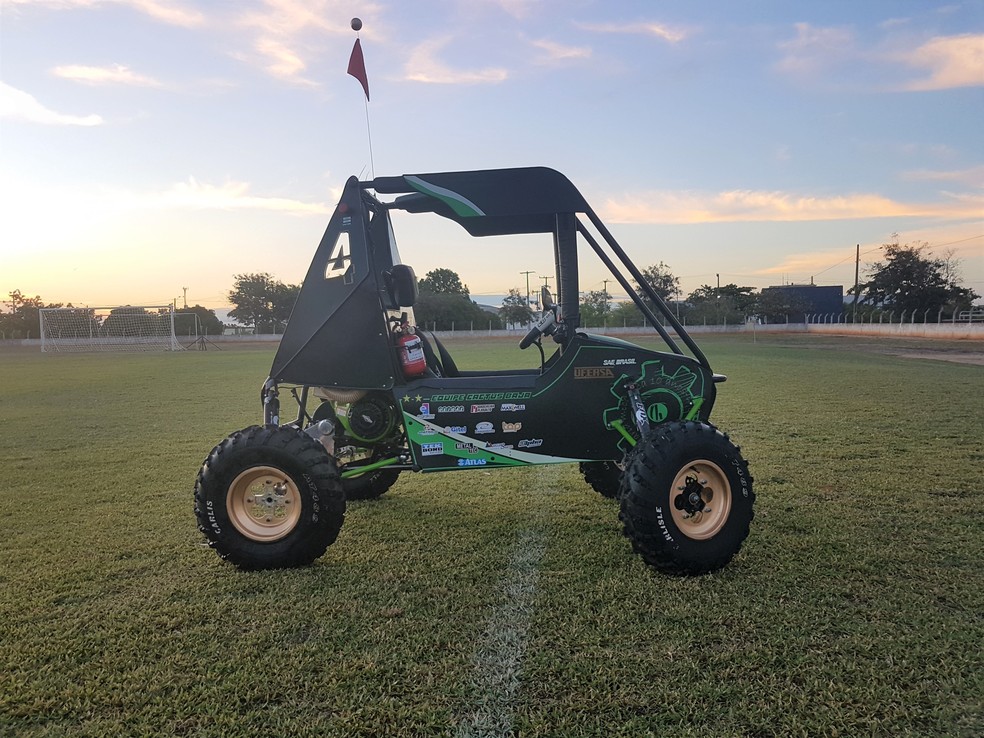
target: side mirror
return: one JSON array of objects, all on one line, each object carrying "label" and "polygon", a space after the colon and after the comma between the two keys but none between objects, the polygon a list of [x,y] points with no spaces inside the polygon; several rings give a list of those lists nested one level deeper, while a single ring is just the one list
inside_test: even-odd
[{"label": "side mirror", "polygon": [[388,292],[393,304],[397,307],[412,307],[415,303],[418,293],[418,285],[413,268],[404,264],[397,264],[384,274],[384,278]]}]

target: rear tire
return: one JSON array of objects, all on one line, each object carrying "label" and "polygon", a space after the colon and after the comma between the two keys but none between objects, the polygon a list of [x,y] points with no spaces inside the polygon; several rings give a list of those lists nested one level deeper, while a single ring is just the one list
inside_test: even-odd
[{"label": "rear tire", "polygon": [[290,568],[308,565],[321,556],[337,536],[344,520],[345,502],[335,463],[320,443],[293,427],[252,426],[234,433],[212,450],[200,470],[195,485],[195,512],[199,528],[219,555],[243,570]]},{"label": "rear tire", "polygon": [[[347,500],[365,500],[378,498],[388,490],[397,480],[400,470],[390,470],[383,468],[366,474],[341,480],[342,487]],[[357,465],[348,465],[346,469],[357,468]]]},{"label": "rear tire", "polygon": [[737,554],[748,534],[753,515],[754,492],[747,462],[726,435],[706,423],[677,421],[658,426],[629,453],[622,484],[620,517],[625,534],[646,563],[666,573],[696,575],[720,570]]},{"label": "rear tire", "polygon": [[[342,479],[341,483],[346,500],[365,500],[377,498],[383,494],[398,480],[399,470],[382,468],[359,476]],[[342,445],[342,441],[336,441],[335,451],[336,457],[336,464],[339,468],[339,473],[378,461],[382,458],[376,448]],[[341,424],[331,401],[324,401],[314,412],[311,423],[328,418],[339,429]]]},{"label": "rear tire", "polygon": [[619,497],[623,467],[613,460],[595,462],[583,462],[579,463],[579,469],[586,483],[590,485],[594,490],[606,498],[615,499]]}]

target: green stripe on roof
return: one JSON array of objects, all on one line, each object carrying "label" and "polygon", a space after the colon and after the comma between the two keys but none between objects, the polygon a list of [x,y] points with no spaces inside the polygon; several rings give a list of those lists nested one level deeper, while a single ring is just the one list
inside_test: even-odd
[{"label": "green stripe on roof", "polygon": [[413,187],[423,193],[434,197],[445,203],[458,215],[462,217],[469,217],[484,216],[485,214],[478,206],[463,196],[450,190],[427,182],[416,176],[408,175],[403,178]]}]

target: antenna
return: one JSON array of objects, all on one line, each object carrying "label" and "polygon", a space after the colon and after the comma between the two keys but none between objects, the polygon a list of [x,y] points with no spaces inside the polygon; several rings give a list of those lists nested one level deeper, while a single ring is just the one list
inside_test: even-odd
[{"label": "antenna", "polygon": [[369,86],[359,32],[363,26],[362,20],[357,17],[351,19],[350,26],[357,34],[357,38],[352,50],[348,66],[347,73],[359,81],[365,93],[365,104],[368,144],[370,159],[370,169],[371,179],[375,178],[369,111],[368,107],[369,97]]}]

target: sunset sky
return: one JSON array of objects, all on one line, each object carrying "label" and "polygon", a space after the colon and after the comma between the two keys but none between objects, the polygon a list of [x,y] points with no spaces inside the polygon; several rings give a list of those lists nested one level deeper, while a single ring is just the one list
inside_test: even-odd
[{"label": "sunset sky", "polygon": [[[89,0],[0,0],[0,298],[15,289],[48,301],[93,306],[182,302],[222,309],[236,273],[268,272],[285,283],[301,282],[346,177],[537,165],[558,168],[578,186],[640,268],[663,261],[681,280],[684,293],[715,281],[760,287],[787,282],[853,285],[855,244],[862,246],[862,271],[880,258],[880,244],[928,242],[938,256],[952,250],[960,260],[963,284],[984,293],[984,1],[825,0],[820,1],[420,0],[414,2]],[[397,221],[400,252],[420,276],[439,266],[456,270],[478,300],[526,285],[522,270],[552,275],[551,249],[470,240],[453,225]],[[371,102],[345,68],[356,36],[348,22],[360,16]],[[602,289],[601,264],[582,273],[582,290]]]}]

